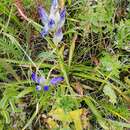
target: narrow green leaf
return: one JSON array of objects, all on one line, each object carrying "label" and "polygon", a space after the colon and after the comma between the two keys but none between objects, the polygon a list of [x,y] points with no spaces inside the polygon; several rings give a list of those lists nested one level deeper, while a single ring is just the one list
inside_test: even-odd
[{"label": "narrow green leaf", "polygon": [[22,109],[16,108],[15,104],[13,99],[10,99],[9,102],[13,112],[22,112]]},{"label": "narrow green leaf", "polygon": [[33,87],[29,87],[25,89],[17,95],[17,98],[19,98],[23,97],[27,94],[34,91],[34,88]]},{"label": "narrow green leaf", "polygon": [[10,122],[10,117],[8,112],[3,110],[1,112],[2,115],[5,119],[7,124],[11,123]]},{"label": "narrow green leaf", "polygon": [[119,126],[125,128],[130,128],[130,124],[122,122],[120,122],[112,120],[108,120],[110,123],[116,126]]},{"label": "narrow green leaf", "polygon": [[77,34],[75,34],[72,41],[70,48],[69,55],[69,68],[71,65],[72,60],[75,47],[75,42],[77,38]]},{"label": "narrow green leaf", "polygon": [[105,85],[103,89],[104,94],[109,97],[109,101],[113,104],[116,103],[116,98],[117,98],[115,93],[111,86],[109,85]]},{"label": "narrow green leaf", "polygon": [[22,129],[23,130],[24,130],[31,124],[33,120],[36,116],[38,112],[39,108],[38,102],[36,106],[36,111],[34,112],[32,116],[27,123]]},{"label": "narrow green leaf", "polygon": [[31,19],[29,19],[28,23],[32,25],[36,30],[40,32],[42,28],[42,26]]},{"label": "narrow green leaf", "polygon": [[4,121],[0,120],[0,130],[3,130],[4,126],[3,122]]},{"label": "narrow green leaf", "polygon": [[89,97],[85,99],[86,104],[87,104],[93,113],[96,117],[99,124],[106,130],[108,130],[108,126],[107,126],[105,121],[102,117],[100,113],[96,108],[92,102]]},{"label": "narrow green leaf", "polygon": [[7,105],[8,98],[9,97],[5,96],[1,99],[0,104],[0,108],[2,109],[6,109]]},{"label": "narrow green leaf", "polygon": [[71,5],[71,0],[68,0],[69,5]]}]

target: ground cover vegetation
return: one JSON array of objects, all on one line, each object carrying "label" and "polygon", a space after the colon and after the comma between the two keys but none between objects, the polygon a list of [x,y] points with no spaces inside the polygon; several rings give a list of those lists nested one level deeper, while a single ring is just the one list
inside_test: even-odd
[{"label": "ground cover vegetation", "polygon": [[0,130],[130,130],[130,0],[0,0]]}]

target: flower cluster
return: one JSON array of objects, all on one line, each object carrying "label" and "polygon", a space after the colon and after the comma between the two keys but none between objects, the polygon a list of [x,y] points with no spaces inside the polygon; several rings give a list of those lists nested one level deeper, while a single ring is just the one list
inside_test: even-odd
[{"label": "flower cluster", "polygon": [[58,0],[52,0],[52,4],[50,10],[50,15],[48,15],[42,6],[39,6],[38,10],[40,17],[41,20],[44,26],[42,31],[41,34],[44,38],[49,32],[50,31],[54,31],[55,35],[54,33],[53,42],[55,43],[59,43],[62,39],[63,38],[62,27],[64,25],[65,19],[65,12],[66,14],[65,8],[64,8],[60,10],[59,7]]},{"label": "flower cluster", "polygon": [[44,76],[38,77],[36,73],[32,73],[31,78],[32,76],[32,80],[36,82],[38,85],[36,85],[36,90],[40,91],[42,88],[42,86],[44,91],[48,91],[49,90],[49,86],[50,84],[54,86],[58,85],[60,82],[64,80],[64,77],[60,76],[62,77],[55,77],[50,80],[49,84],[48,85],[47,81]]}]

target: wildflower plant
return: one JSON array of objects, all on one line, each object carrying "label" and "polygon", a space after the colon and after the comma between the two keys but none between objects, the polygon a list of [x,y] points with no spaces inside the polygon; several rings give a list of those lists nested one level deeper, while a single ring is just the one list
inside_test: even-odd
[{"label": "wildflower plant", "polygon": [[61,76],[52,78],[49,82],[48,84],[48,80],[44,78],[46,77],[42,76],[38,77],[36,73],[33,72],[31,76],[33,81],[37,83],[36,88],[37,92],[38,91],[42,90],[42,86],[44,91],[48,91],[49,90],[49,86],[51,85],[56,86],[65,79],[64,78],[64,77]]},{"label": "wildflower plant", "polygon": [[[53,39],[54,44],[58,44],[62,39],[63,37],[62,28],[65,22],[65,16],[66,12],[65,8],[61,8],[60,10],[58,0],[52,0],[52,2],[50,10],[50,14],[48,14],[42,6],[39,6],[38,8],[38,12],[43,25],[42,31],[41,32],[41,36],[44,37],[50,33],[50,32],[54,32]],[[36,90],[42,90],[42,86],[44,91],[48,91],[49,90],[49,86],[51,85],[55,86],[59,84],[60,82],[64,80],[64,78],[62,77],[58,77],[52,78],[48,83],[48,80],[43,76],[39,77],[35,74],[37,73],[32,73],[32,80],[36,82],[37,84],[36,86]]]},{"label": "wildflower plant", "polygon": [[[123,130],[130,129],[130,53],[130,0],[53,0],[48,13],[41,5],[37,8],[43,25],[38,24],[36,19],[32,13],[35,12],[36,3],[41,4],[40,0],[33,2],[29,0],[2,0],[0,2],[0,52],[0,130],[7,130],[16,129],[20,130],[35,129],[40,129],[81,130],[86,129]],[[66,39],[63,39],[64,44],[59,46],[63,36],[62,30],[66,19],[66,6],[69,14],[64,31],[67,34]],[[45,46],[41,44],[42,40],[34,33],[40,31],[43,39],[44,39],[48,42],[49,46]],[[43,0],[43,3],[47,4],[52,0]],[[54,77],[50,76],[53,71],[56,75]],[[97,63],[96,66],[92,66],[92,62]],[[30,74],[32,70],[36,70],[37,71]],[[31,79],[33,86],[30,82],[29,75]],[[65,53],[67,49],[68,51],[67,56]],[[59,71],[61,75],[57,75]],[[43,71],[45,75],[42,75]]]},{"label": "wildflower plant", "polygon": [[42,6],[39,6],[38,10],[42,23],[44,26],[41,32],[42,37],[44,37],[50,32],[54,32],[53,41],[56,45],[57,44],[61,41],[63,37],[62,28],[65,22],[65,16],[66,12],[65,8],[61,9],[59,9],[59,5],[58,0],[52,0],[52,4],[50,9],[50,13],[49,16]]}]

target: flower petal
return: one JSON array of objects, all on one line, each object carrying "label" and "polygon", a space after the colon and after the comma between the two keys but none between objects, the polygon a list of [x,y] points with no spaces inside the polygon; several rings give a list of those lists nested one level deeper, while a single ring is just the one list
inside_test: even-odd
[{"label": "flower petal", "polygon": [[58,9],[58,0],[52,0],[51,11],[54,11]]},{"label": "flower petal", "polygon": [[60,18],[63,19],[65,18],[66,13],[66,9],[65,8],[61,10],[60,13]]},{"label": "flower petal", "polygon": [[48,27],[51,29],[53,29],[55,26],[55,21],[52,19],[50,19],[48,23]]},{"label": "flower petal", "polygon": [[33,72],[31,76],[33,81],[35,81],[36,83],[37,77],[36,73]]},{"label": "flower petal", "polygon": [[56,27],[60,19],[60,15],[58,9],[56,12],[50,13],[49,19],[53,19],[55,22],[55,27]]},{"label": "flower petal", "polygon": [[49,32],[49,28],[47,24],[46,24],[43,29],[41,33],[41,36],[44,37],[49,33],[48,30]]},{"label": "flower petal", "polygon": [[60,11],[60,19],[58,23],[58,28],[60,28],[64,25],[65,21],[65,18],[66,10],[64,9]]},{"label": "flower petal", "polygon": [[37,85],[36,88],[37,91],[40,91],[42,87],[39,85]]},{"label": "flower petal", "polygon": [[48,91],[49,90],[49,86],[46,85],[43,87],[44,91]]},{"label": "flower petal", "polygon": [[57,44],[62,40],[63,36],[62,29],[60,27],[55,34],[53,38],[53,42],[56,44]]},{"label": "flower petal", "polygon": [[42,6],[39,6],[38,9],[39,14],[42,22],[44,25],[48,23],[48,16],[46,12]]},{"label": "flower petal", "polygon": [[39,84],[44,84],[46,80],[44,76],[40,76],[42,77],[38,77],[37,82]]},{"label": "flower petal", "polygon": [[58,6],[58,1],[56,0],[52,0],[52,6],[51,6],[49,19],[53,19],[55,21],[55,25],[57,25],[58,21],[60,20],[60,16],[58,7],[59,5]]},{"label": "flower petal", "polygon": [[50,82],[52,85],[56,85],[65,79],[63,78],[65,77],[54,77],[56,78],[52,78]]}]

